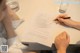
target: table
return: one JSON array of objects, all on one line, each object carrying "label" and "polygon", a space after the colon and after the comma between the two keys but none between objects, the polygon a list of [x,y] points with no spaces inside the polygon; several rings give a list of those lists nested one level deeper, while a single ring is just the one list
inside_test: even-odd
[{"label": "table", "polygon": [[[20,5],[20,10],[17,13],[19,15],[20,18],[24,20],[24,23],[21,24],[20,26],[16,29],[16,32],[20,38],[20,39],[22,42],[29,42],[29,40],[27,40],[27,35],[25,36],[25,34],[26,32],[25,32],[25,28],[27,27],[25,25],[26,25],[28,19],[34,16],[35,11],[42,10],[45,11],[46,13],[53,13],[53,12],[57,12],[54,15],[57,16],[59,14],[57,10],[59,9],[59,4],[56,3],[57,1],[56,0],[18,0]],[[79,10],[80,9],[80,6],[76,4],[72,4],[69,6],[69,10],[67,12],[70,16],[72,16],[72,18],[73,20],[80,21],[80,18],[77,17],[80,17],[79,14],[80,14],[80,10]],[[69,30],[70,32],[71,30],[75,30],[76,32],[71,32],[76,34],[70,34],[70,35],[73,35],[71,36],[71,42],[75,42],[76,43],[80,41],[80,36],[76,36],[76,35],[80,35],[80,33],[79,33],[80,31],[78,31],[74,29],[71,29]],[[77,18],[75,19],[75,18]],[[76,42],[76,41],[78,41]],[[26,5],[25,5],[26,4]],[[49,5],[48,5],[49,4]],[[77,14],[76,13],[77,13]],[[67,29],[68,30],[68,29]],[[68,32],[68,31],[67,31]],[[76,38],[75,38],[76,37]]]}]

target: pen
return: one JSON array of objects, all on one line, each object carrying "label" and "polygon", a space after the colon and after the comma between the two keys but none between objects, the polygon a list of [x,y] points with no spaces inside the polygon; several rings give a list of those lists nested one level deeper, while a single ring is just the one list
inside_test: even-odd
[{"label": "pen", "polygon": [[[65,19],[70,19],[72,17],[64,17],[66,18],[62,18]],[[58,19],[53,20],[56,21],[58,21]]]}]

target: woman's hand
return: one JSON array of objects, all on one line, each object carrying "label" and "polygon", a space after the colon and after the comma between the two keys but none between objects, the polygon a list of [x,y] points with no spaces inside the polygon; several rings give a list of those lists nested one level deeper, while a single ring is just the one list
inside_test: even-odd
[{"label": "woman's hand", "polygon": [[58,35],[55,39],[55,45],[57,49],[57,52],[60,53],[66,53],[66,50],[68,46],[70,41],[70,37],[68,36],[66,32],[62,32],[62,33]]},{"label": "woman's hand", "polygon": [[70,19],[64,19],[70,17],[65,14],[62,14],[60,15],[56,18],[59,24],[64,25],[75,28],[80,29],[80,22],[77,22]]}]

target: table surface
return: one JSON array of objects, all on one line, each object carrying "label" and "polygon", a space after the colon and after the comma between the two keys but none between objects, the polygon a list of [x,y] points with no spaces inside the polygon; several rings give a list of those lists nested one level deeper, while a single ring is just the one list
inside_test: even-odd
[{"label": "table surface", "polygon": [[[39,10],[43,11],[50,14],[54,14],[53,18],[54,17],[56,16],[60,13],[58,11],[59,7],[59,3],[58,5],[57,0],[18,0],[20,7],[20,9],[17,13],[17,14],[20,18],[24,20],[24,21],[16,30],[16,32],[20,38],[21,41],[24,42],[29,42],[29,40],[27,40],[27,35],[25,35],[26,33],[25,29],[26,30],[28,30],[24,28],[26,28],[25,24],[26,25],[28,19],[34,16],[34,13]],[[70,15],[71,16],[73,20],[78,21],[80,21],[80,17],[79,19],[80,15],[80,5],[78,4],[70,4],[66,13]],[[80,44],[80,35],[79,37],[80,33],[79,34],[80,31],[76,30],[77,29],[68,28],[70,29],[66,29],[67,31],[71,36],[70,35],[71,39],[71,43],[75,42],[75,43],[79,42]]]}]

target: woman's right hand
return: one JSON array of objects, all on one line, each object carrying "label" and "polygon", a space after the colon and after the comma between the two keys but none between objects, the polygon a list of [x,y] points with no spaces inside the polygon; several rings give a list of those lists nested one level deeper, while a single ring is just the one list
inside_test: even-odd
[{"label": "woman's right hand", "polygon": [[70,26],[68,27],[73,27],[79,29],[80,29],[80,22],[77,22],[70,19],[63,19],[68,17],[70,17],[65,14],[62,14],[60,15],[56,18],[59,23],[63,25]]}]

